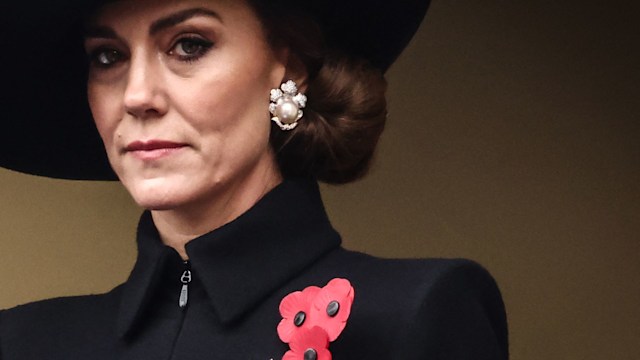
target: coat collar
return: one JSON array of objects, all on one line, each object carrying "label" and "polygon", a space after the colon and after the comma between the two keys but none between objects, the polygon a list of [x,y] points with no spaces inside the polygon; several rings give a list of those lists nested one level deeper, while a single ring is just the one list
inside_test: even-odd
[{"label": "coat collar", "polygon": [[[308,180],[286,180],[265,196],[247,212],[231,222],[211,232],[190,241],[186,246],[192,269],[202,282],[211,305],[223,323],[229,323],[252,308],[269,295],[329,251],[338,247],[341,241],[339,235],[331,226],[324,209],[316,182]],[[140,318],[155,288],[165,280],[161,278],[162,270],[170,259],[176,256],[176,252],[162,244],[149,212],[142,215],[138,228],[138,257],[132,273],[124,285],[117,323],[118,334],[122,337],[126,336]]]}]

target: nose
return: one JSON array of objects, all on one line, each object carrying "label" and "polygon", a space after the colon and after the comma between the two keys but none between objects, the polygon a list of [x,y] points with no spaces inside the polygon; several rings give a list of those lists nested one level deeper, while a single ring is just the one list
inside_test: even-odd
[{"label": "nose", "polygon": [[161,70],[161,64],[143,53],[134,55],[130,58],[130,66],[128,74],[127,84],[125,89],[123,103],[127,113],[137,118],[142,119],[152,118],[161,116],[167,112],[167,101],[164,90],[164,83]]}]

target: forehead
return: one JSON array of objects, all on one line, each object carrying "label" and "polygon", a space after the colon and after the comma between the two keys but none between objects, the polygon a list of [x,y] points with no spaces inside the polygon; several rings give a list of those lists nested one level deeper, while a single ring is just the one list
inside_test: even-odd
[{"label": "forehead", "polygon": [[186,13],[190,10],[195,10],[189,15],[204,15],[208,14],[223,22],[238,25],[260,22],[256,15],[246,0],[120,0],[116,1],[109,1],[98,9],[87,21],[87,26],[108,26],[127,23],[142,25],[148,22],[156,21],[179,12]]}]

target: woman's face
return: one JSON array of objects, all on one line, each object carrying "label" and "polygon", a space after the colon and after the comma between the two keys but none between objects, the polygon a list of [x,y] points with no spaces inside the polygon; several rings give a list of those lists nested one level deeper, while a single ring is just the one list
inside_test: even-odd
[{"label": "woman's face", "polygon": [[146,208],[164,210],[219,198],[222,193],[262,190],[281,179],[269,141],[270,121],[268,109],[270,89],[279,86],[285,75],[284,51],[277,52],[270,48],[258,18],[243,0],[191,0],[185,1],[141,0],[113,2],[105,6],[88,25],[85,47],[90,59],[88,94],[91,110],[112,166],[122,182],[138,204]]}]

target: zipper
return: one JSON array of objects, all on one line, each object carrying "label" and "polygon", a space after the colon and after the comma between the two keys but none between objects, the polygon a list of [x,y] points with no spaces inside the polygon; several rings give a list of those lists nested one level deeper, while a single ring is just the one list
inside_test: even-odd
[{"label": "zipper", "polygon": [[187,259],[184,263],[185,269],[182,274],[180,278],[182,285],[179,298],[179,307],[184,309],[188,302],[188,286],[192,279],[191,269],[190,268],[190,264]]},{"label": "zipper", "polygon": [[169,355],[167,359],[174,359],[177,344],[181,336],[183,330],[184,324],[187,314],[188,309],[187,305],[189,298],[189,285],[192,280],[192,275],[190,262],[187,260],[183,262],[184,266],[184,269],[179,279],[182,284],[180,292],[178,305],[179,305],[180,318],[177,329]]}]

